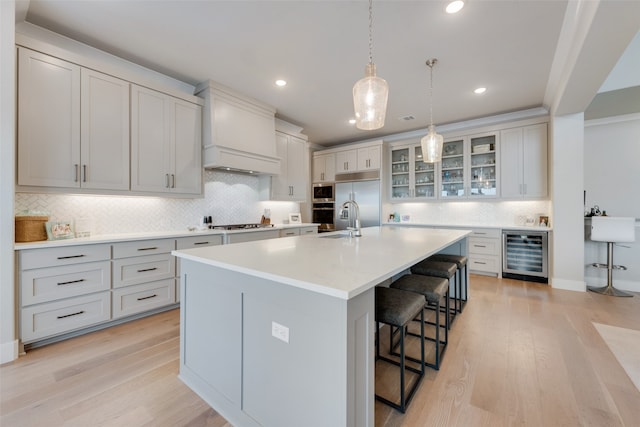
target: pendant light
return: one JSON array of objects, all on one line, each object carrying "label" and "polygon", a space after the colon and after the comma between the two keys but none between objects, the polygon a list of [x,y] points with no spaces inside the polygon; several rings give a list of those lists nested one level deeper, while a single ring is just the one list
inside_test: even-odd
[{"label": "pendant light", "polygon": [[437,62],[437,58],[426,60],[426,64],[430,69],[430,124],[428,128],[428,134],[421,139],[421,145],[424,163],[429,163],[440,162],[442,158],[443,139],[442,135],[437,134],[433,122],[433,68]]},{"label": "pendant light", "polygon": [[372,51],[373,44],[372,33],[372,23],[373,19],[372,4],[372,0],[369,0],[369,62],[365,69],[365,77],[357,82],[353,88],[353,98],[356,123],[356,128],[364,130],[375,130],[383,127],[385,119],[388,94],[388,83],[383,79],[376,76],[376,68],[373,62]]}]

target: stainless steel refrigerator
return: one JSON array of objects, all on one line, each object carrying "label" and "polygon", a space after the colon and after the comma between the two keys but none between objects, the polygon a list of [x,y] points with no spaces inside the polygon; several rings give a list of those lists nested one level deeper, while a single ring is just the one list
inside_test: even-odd
[{"label": "stainless steel refrigerator", "polygon": [[[341,182],[337,176],[335,187],[335,226],[336,230],[342,230],[355,226],[356,215],[354,206],[349,204],[349,209],[343,212],[341,208],[342,204],[348,200],[355,200],[359,207],[361,227],[379,226],[381,214],[380,195],[380,180],[356,180]],[[357,174],[349,174],[354,178],[358,178]]]}]

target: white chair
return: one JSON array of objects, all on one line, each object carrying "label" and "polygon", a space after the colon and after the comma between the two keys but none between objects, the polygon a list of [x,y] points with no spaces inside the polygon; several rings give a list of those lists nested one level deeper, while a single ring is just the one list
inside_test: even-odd
[{"label": "white chair", "polygon": [[617,265],[613,265],[613,247],[614,243],[635,242],[635,218],[621,217],[596,216],[592,217],[591,236],[591,241],[598,241],[607,242],[607,264],[595,263],[591,264],[594,267],[607,269],[607,285],[602,287],[597,287],[589,286],[587,290],[605,295],[616,296],[632,297],[632,294],[614,288],[612,284],[612,271],[615,269],[626,270],[626,266]]}]

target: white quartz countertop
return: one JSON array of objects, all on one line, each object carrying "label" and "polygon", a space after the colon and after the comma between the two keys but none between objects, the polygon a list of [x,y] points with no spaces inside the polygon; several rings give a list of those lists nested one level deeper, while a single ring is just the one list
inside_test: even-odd
[{"label": "white quartz countertop", "polygon": [[518,230],[545,231],[551,232],[553,227],[539,226],[516,225],[512,224],[496,224],[476,223],[454,224],[447,224],[424,222],[408,221],[410,222],[387,222],[382,225],[417,227],[436,227],[449,228],[472,229],[490,228],[493,229]]},{"label": "white quartz countertop", "polygon": [[342,299],[350,299],[403,271],[425,258],[466,237],[471,231],[465,230],[399,227],[387,226],[362,228],[362,237],[351,237],[331,238],[340,232],[241,243],[225,246],[217,246],[173,251],[172,254],[178,257],[267,279]]},{"label": "white quartz countertop", "polygon": [[149,232],[131,233],[109,234],[97,235],[89,237],[58,240],[49,241],[51,240],[17,243],[14,244],[14,250],[20,250],[91,244],[110,243],[141,240],[184,237],[214,235],[221,235],[241,233],[261,232],[273,230],[319,226],[319,224],[307,223],[300,223],[298,224],[275,224],[271,227],[231,230],[209,229],[189,231],[190,230],[180,230]]}]

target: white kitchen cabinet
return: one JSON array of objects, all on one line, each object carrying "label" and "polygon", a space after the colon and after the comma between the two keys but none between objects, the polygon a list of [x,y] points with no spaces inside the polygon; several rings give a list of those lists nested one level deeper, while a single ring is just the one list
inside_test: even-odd
[{"label": "white kitchen cabinet", "polygon": [[125,81],[91,70],[24,48],[19,48],[18,101],[19,105],[18,174],[18,185],[33,186],[95,189],[100,190],[129,190],[129,83]]},{"label": "white kitchen cabinet", "polygon": [[479,274],[501,276],[501,238],[500,229],[488,228],[474,229],[468,239],[468,265],[469,271]]},{"label": "white kitchen cabinet", "polygon": [[[176,239],[176,249],[179,250],[210,246],[215,246],[224,244],[224,234],[204,234],[206,235],[183,237]],[[181,275],[180,264],[180,260],[176,258],[176,280],[175,282],[176,288],[175,292],[176,302],[180,302]]]},{"label": "white kitchen cabinet", "polygon": [[505,130],[501,131],[500,153],[501,193],[502,198],[527,199],[545,198],[548,194],[547,185],[547,123],[533,125]]},{"label": "white kitchen cabinet", "polygon": [[80,186],[79,177],[80,155],[80,66],[24,48],[18,48],[18,170],[17,185],[29,186],[58,187],[76,188]]},{"label": "white kitchen cabinet", "polygon": [[407,201],[407,199],[415,199],[416,201],[428,199],[432,199],[436,197],[436,168],[434,163],[424,163],[422,160],[422,150],[420,145],[413,144],[406,146],[396,146],[391,149],[391,196],[392,200],[398,200]]},{"label": "white kitchen cabinet", "polygon": [[17,257],[18,261],[20,314],[20,339],[25,343],[69,332],[109,320],[110,316],[110,290],[111,282],[110,249],[109,245],[85,245],[55,248],[35,249],[20,251]]},{"label": "white kitchen cabinet", "polygon": [[176,301],[176,293],[175,280],[172,278],[163,280],[155,281],[113,290],[112,297],[112,310],[114,319],[131,315],[172,304]]},{"label": "white kitchen cabinet", "polygon": [[131,92],[131,189],[135,191],[186,194],[201,194],[202,188],[201,133],[201,107],[154,90],[132,85]]},{"label": "white kitchen cabinet", "polygon": [[322,182],[335,182],[336,164],[336,156],[334,153],[328,154],[323,154],[315,153],[313,157],[313,183]]},{"label": "white kitchen cabinet", "polygon": [[379,170],[381,163],[381,144],[367,145],[352,149],[347,150],[343,150],[336,152],[336,174],[375,170]]},{"label": "white kitchen cabinet", "polygon": [[340,151],[336,153],[336,174],[345,173],[356,172],[358,164],[357,159],[357,150],[348,150]]},{"label": "white kitchen cabinet", "polygon": [[441,165],[441,188],[440,197],[444,199],[483,198],[496,198],[498,194],[498,185],[497,152],[499,135],[496,131],[481,134],[449,139],[444,141]]},{"label": "white kitchen cabinet", "polygon": [[[280,159],[281,169],[280,174],[272,176],[262,176],[260,180],[260,197],[264,200],[291,201],[303,202],[307,200],[307,194],[309,186],[309,163],[307,143],[302,134],[297,131],[301,129],[280,120],[276,121],[277,130],[275,135],[277,155]],[[287,132],[281,131],[280,129],[287,130]]]}]

